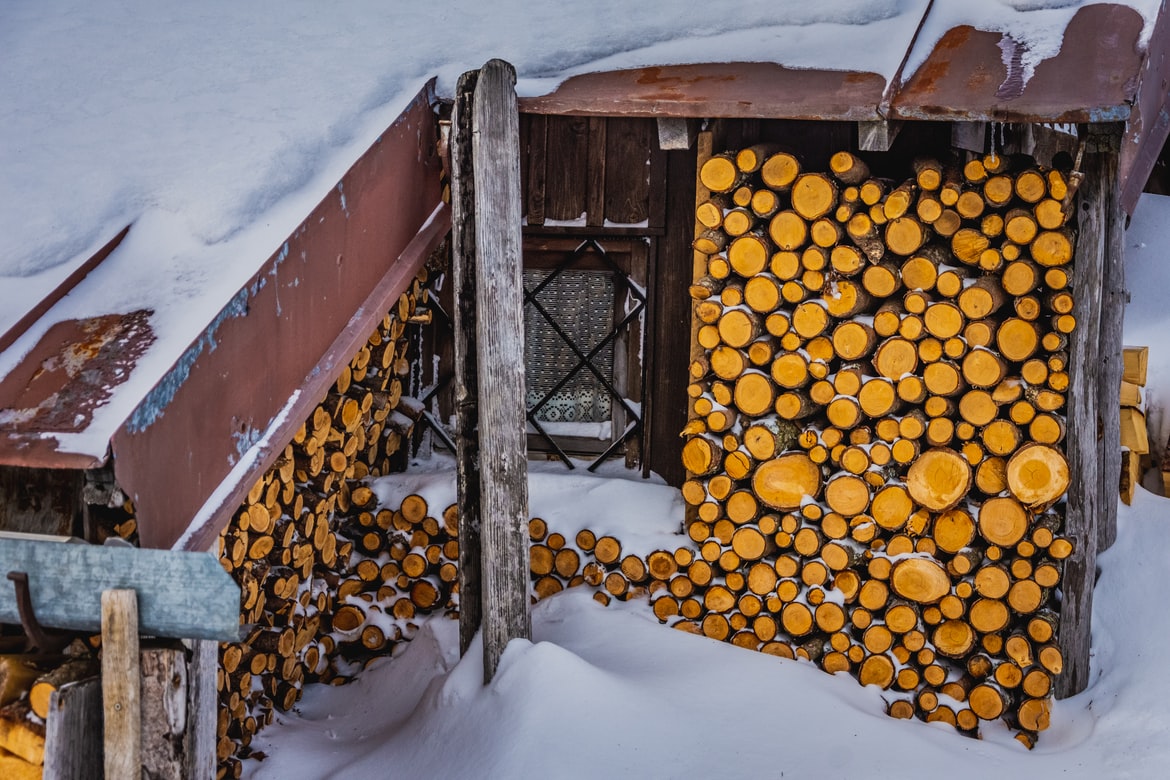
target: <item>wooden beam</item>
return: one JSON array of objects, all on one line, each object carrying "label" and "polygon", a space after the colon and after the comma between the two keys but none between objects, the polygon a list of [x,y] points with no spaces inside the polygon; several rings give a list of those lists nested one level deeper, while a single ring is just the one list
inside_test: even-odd
[{"label": "wooden beam", "polygon": [[958,121],[951,123],[951,146],[978,154],[986,153],[987,122],[962,122]]},{"label": "wooden beam", "polygon": [[514,68],[502,60],[491,60],[481,69],[476,86],[473,111],[472,152],[475,184],[476,300],[478,315],[476,324],[479,398],[480,480],[483,533],[483,634],[485,683],[491,680],[508,641],[531,636],[528,589],[527,468],[525,433],[522,252],[518,125]]},{"label": "wooden beam", "polygon": [[[38,622],[44,627],[94,632],[101,629],[101,593],[111,589],[132,589],[138,593],[139,620],[144,634],[161,637],[209,639],[224,641],[238,641],[240,589],[212,554],[0,538],[0,572],[27,572],[32,604]],[[0,622],[19,623],[14,584],[0,578]]]},{"label": "wooden beam", "polygon": [[695,142],[698,130],[697,120],[672,117],[657,117],[657,126],[660,150],[686,150],[691,148]]},{"label": "wooden beam", "polygon": [[[1101,362],[1098,340],[1101,333],[1106,244],[1110,198],[1116,198],[1117,178],[1117,153],[1092,151],[1085,153],[1083,164],[1084,177],[1077,194],[1079,231],[1074,261],[1074,286],[1076,327],[1070,347],[1070,383],[1067,405],[1067,433],[1065,440],[1071,479],[1067,500],[1064,532],[1074,543],[1074,552],[1064,563],[1060,620],[1058,635],[1064,662],[1063,672],[1057,677],[1055,695],[1062,699],[1083,691],[1089,680],[1092,598],[1096,572],[1098,518],[1106,503],[1116,506],[1116,485],[1102,496],[1100,463],[1102,448],[1099,438]],[[1116,409],[1116,385],[1108,408]]]},{"label": "wooden beam", "polygon": [[129,589],[111,589],[101,594],[102,676],[102,689],[104,732],[104,764],[106,777],[124,779],[139,777],[143,766],[141,760],[141,713],[140,690],[139,627],[136,594]]},{"label": "wooden beam", "polygon": [[880,120],[876,121],[862,121],[857,123],[858,129],[858,148],[862,151],[873,151],[882,152],[889,151],[902,126],[902,122],[895,120]]},{"label": "wooden beam", "polygon": [[[452,255],[455,383],[457,494],[459,516],[460,654],[465,654],[481,624],[481,537],[478,447],[478,408],[476,354],[476,297],[475,186],[472,159],[472,113],[474,92],[479,72],[471,71],[462,75],[458,82],[453,110],[451,143]],[[539,183],[539,205],[543,221],[543,165]],[[541,150],[543,146],[544,119],[540,116]],[[534,178],[530,175],[530,187],[534,187]]]}]

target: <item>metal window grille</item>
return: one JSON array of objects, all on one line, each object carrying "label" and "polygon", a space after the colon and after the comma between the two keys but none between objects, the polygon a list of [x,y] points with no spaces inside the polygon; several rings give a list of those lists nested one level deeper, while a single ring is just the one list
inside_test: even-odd
[{"label": "metal window grille", "polygon": [[[526,400],[528,423],[569,468],[574,467],[566,451],[566,438],[589,438],[609,441],[606,450],[588,467],[592,471],[642,429],[640,405],[632,405],[614,384],[615,343],[640,319],[645,308],[645,294],[595,240],[583,242],[553,269],[525,269]],[[572,267],[587,256],[602,260],[601,269]],[[614,423],[616,409],[624,423],[620,431]],[[618,316],[617,303],[621,294],[627,299]]]}]

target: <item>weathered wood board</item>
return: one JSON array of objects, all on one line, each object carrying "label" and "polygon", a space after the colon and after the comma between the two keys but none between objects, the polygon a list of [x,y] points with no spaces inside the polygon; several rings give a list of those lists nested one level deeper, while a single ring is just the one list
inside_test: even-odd
[{"label": "weathered wood board", "polygon": [[[140,633],[150,636],[227,641],[238,640],[240,589],[212,554],[8,539],[0,539],[0,573],[19,571],[28,573],[33,608],[40,625],[50,628],[98,632],[101,627],[101,592],[113,589],[134,589],[138,596]],[[20,622],[13,583],[0,577],[0,622],[15,624]]]}]

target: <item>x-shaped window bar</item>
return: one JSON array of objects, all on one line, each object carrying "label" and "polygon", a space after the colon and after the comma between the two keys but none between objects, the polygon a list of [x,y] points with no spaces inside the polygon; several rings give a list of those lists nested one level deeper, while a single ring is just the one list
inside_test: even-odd
[{"label": "x-shaped window bar", "polygon": [[[632,421],[612,442],[602,454],[588,466],[587,470],[592,472],[608,458],[628,439],[642,429],[641,411],[635,411],[607,377],[592,362],[593,358],[617,338],[623,330],[639,317],[646,307],[646,299],[642,290],[630,281],[629,276],[605,251],[596,240],[590,239],[583,242],[560,264],[531,290],[525,288],[524,299],[544,318],[577,358],[578,362],[561,380],[527,411],[527,420],[570,469],[575,468],[569,456],[552,436],[546,432],[535,416],[583,368],[591,372],[606,390],[621,406]],[[636,303],[599,343],[587,352],[583,351],[561,327],[536,297],[562,272],[568,269],[588,253],[595,253],[612,269],[616,278],[622,281]]]}]

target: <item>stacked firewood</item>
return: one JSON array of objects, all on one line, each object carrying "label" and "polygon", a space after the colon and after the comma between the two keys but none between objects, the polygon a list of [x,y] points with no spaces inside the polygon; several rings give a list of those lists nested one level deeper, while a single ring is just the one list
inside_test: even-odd
[{"label": "stacked firewood", "polygon": [[993,154],[959,166],[921,158],[904,182],[873,178],[863,160],[844,150],[832,156],[827,173],[805,171],[794,156],[765,146],[711,156],[701,164],[695,247],[706,262],[693,287],[696,350],[690,369],[691,419],[684,432],[685,498],[692,510],[688,533],[698,546],[703,593],[654,607],[661,617],[678,611],[695,631],[770,652],[804,656],[895,693],[890,714],[945,721],[974,734],[982,720],[1005,718],[1029,745],[1047,725],[1053,680],[1063,666],[1055,635],[1062,563],[1073,547],[1060,533],[1069,472],[1062,448],[1074,301],[1070,288],[1075,237],[1067,224],[1076,176]]},{"label": "stacked firewood", "polygon": [[[274,709],[288,710],[298,701],[306,681],[345,682],[355,670],[353,659],[386,650],[389,637],[378,639],[372,630],[353,638],[348,628],[363,594],[342,583],[352,577],[369,577],[370,562],[389,544],[390,520],[372,510],[377,501],[364,480],[388,473],[423,406],[403,393],[410,370],[406,324],[422,317],[427,294],[425,269],[350,361],[323,400],[301,426],[271,469],[258,480],[220,538],[220,561],[242,587],[242,642],[221,644],[217,683],[219,694],[218,745],[219,777],[238,777],[253,735],[272,720]],[[366,651],[355,652],[354,640]]]}]

